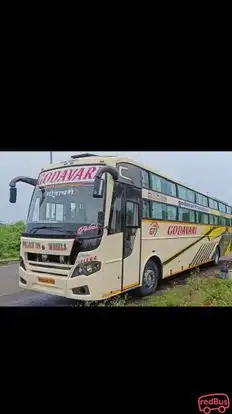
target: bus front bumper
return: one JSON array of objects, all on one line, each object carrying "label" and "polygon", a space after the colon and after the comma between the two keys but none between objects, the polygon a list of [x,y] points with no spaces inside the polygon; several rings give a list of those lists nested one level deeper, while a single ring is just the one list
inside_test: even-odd
[{"label": "bus front bumper", "polygon": [[99,275],[96,279],[96,274],[92,276],[79,276],[75,278],[69,278],[65,276],[38,273],[34,271],[26,271],[19,267],[19,287],[28,290],[36,291],[42,293],[65,297],[76,300],[85,301],[96,301],[102,299],[97,293],[96,295],[96,289],[99,285]]}]

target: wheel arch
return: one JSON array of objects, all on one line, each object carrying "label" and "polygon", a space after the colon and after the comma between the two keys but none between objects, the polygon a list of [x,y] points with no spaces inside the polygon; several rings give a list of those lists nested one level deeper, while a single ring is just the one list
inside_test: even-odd
[{"label": "wheel arch", "polygon": [[148,262],[151,260],[158,266],[159,270],[159,275],[160,275],[159,279],[162,279],[163,277],[163,267],[161,259],[159,256],[154,254],[154,255],[151,256],[147,258],[144,262],[143,268],[141,268],[141,282],[142,280],[142,276],[145,268]]}]

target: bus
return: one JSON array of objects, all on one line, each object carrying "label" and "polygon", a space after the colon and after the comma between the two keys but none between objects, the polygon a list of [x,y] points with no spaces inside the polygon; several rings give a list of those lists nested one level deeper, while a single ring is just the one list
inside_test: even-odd
[{"label": "bus", "polygon": [[136,289],[139,295],[146,296],[155,292],[160,280],[210,262],[218,264],[221,257],[232,252],[232,215],[231,206],[213,197],[208,196],[128,158],[116,156],[102,156],[91,154],[73,155],[68,161],[46,165],[37,178],[21,176],[13,179],[10,183],[10,202],[15,204],[17,197],[17,182],[24,182],[34,187],[24,231],[21,238],[19,272],[19,286],[25,289],[47,293],[83,301],[99,301]]}]

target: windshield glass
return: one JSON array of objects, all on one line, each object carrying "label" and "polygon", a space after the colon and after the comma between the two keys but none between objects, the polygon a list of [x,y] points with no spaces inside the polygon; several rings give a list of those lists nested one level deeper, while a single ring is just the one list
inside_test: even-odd
[{"label": "windshield glass", "polygon": [[96,237],[101,235],[102,227],[98,222],[98,213],[104,211],[104,198],[93,198],[93,184],[59,184],[41,188],[37,187],[33,194],[27,220],[26,233],[47,234],[56,232],[60,235],[71,234],[81,237]]}]

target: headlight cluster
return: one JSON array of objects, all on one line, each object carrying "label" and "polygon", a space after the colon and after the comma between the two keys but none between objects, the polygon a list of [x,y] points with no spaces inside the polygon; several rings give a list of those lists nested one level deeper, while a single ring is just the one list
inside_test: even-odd
[{"label": "headlight cluster", "polygon": [[83,275],[88,276],[101,270],[101,262],[94,261],[96,262],[90,262],[82,263],[78,264],[73,273],[71,277],[72,278]]}]

